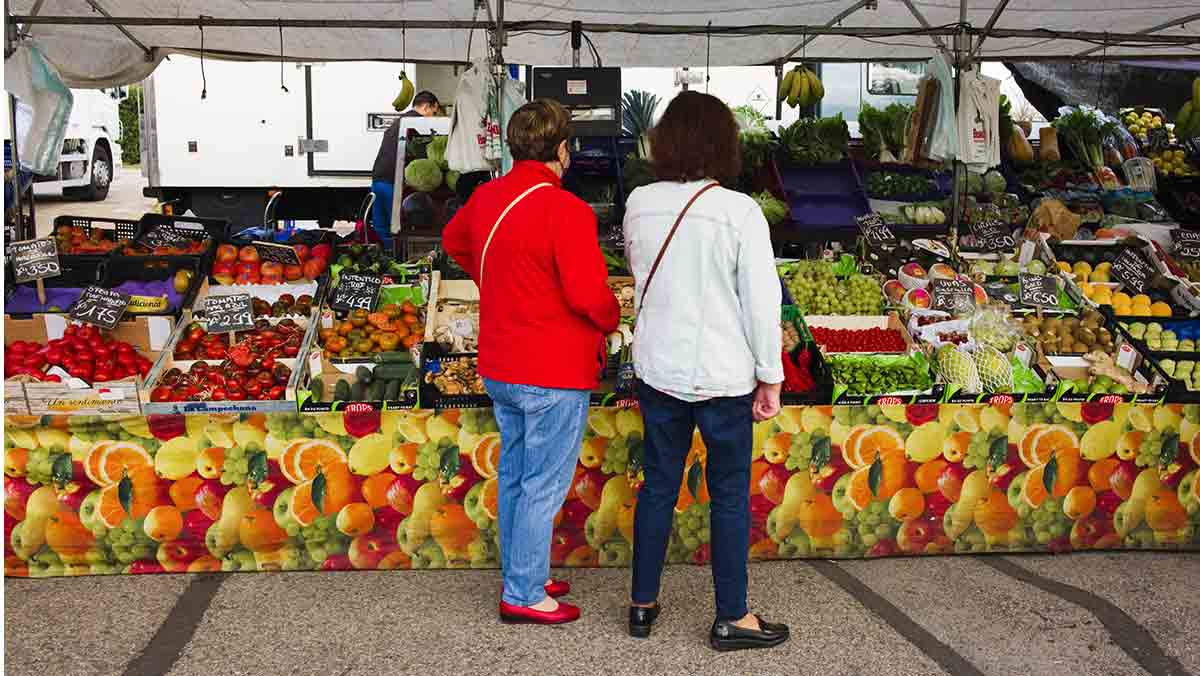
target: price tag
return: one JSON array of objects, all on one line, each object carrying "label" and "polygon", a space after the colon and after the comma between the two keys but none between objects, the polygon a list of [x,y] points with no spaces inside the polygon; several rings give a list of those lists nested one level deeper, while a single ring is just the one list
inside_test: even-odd
[{"label": "price tag", "polygon": [[20,283],[62,275],[56,242],[51,238],[43,238],[13,243],[8,248],[7,254],[11,263],[15,282]]},{"label": "price tag", "polygon": [[1016,240],[1012,235],[1011,228],[998,220],[989,218],[976,223],[971,223],[970,228],[974,236],[979,249],[988,252],[1011,251],[1016,247]]},{"label": "price tag", "polygon": [[293,247],[281,244],[262,242],[254,242],[253,245],[257,251],[262,261],[276,262],[285,265],[299,265],[300,261],[298,255]]},{"label": "price tag", "polygon": [[1110,272],[1112,279],[1125,285],[1127,293],[1144,293],[1147,284],[1155,272],[1144,259],[1131,249],[1125,249],[1113,262]]},{"label": "price tag", "polygon": [[868,214],[856,218],[861,234],[868,245],[877,246],[894,246],[898,240],[878,214]]},{"label": "price tag", "polygon": [[930,282],[930,289],[932,300],[931,309],[949,312],[956,314],[970,312],[975,306],[975,298],[973,285],[958,279],[935,279]]},{"label": "price tag", "polygon": [[351,273],[344,273],[340,275],[338,285],[334,290],[329,306],[336,310],[348,311],[358,309],[373,310],[378,299],[382,283],[381,277]]},{"label": "price tag", "polygon": [[143,237],[142,242],[145,246],[151,249],[159,247],[184,247],[190,244],[194,239],[173,225],[169,224],[162,224],[150,231]]},{"label": "price tag", "polygon": [[205,300],[205,314],[207,321],[207,331],[214,334],[248,330],[254,328],[252,299],[249,294],[235,294],[232,295],[208,296]]},{"label": "price tag", "polygon": [[1019,277],[1019,300],[1022,305],[1045,308],[1059,308],[1059,300],[1057,278],[1052,276],[1021,273]]},{"label": "price tag", "polygon": [[1147,145],[1150,152],[1160,152],[1168,147],[1170,143],[1168,130],[1164,127],[1161,127],[1149,130]]},{"label": "price tag", "polygon": [[115,329],[131,300],[131,296],[96,286],[90,286],[85,288],[80,298],[73,306],[69,315],[72,320],[82,321],[107,330]]},{"label": "price tag", "polygon": [[1171,230],[1171,236],[1174,243],[1174,255],[1179,258],[1200,258],[1200,232],[1185,230],[1178,228]]}]

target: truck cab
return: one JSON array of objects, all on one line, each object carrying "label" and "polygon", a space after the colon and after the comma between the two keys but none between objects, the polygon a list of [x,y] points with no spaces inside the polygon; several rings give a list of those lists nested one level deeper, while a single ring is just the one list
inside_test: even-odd
[{"label": "truck cab", "polygon": [[[103,89],[72,89],[74,100],[56,174],[34,176],[34,196],[62,196],[96,200],[105,200],[112,182],[118,176],[121,164],[119,103],[128,96],[128,87]],[[18,104],[18,117],[22,107]]]}]

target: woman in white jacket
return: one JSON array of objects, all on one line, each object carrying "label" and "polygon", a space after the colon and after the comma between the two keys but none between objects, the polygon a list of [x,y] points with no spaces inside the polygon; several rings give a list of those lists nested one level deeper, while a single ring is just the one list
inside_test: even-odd
[{"label": "woman in white jacket", "polygon": [[645,423],[645,483],[640,490],[635,519],[632,603],[629,620],[630,635],[647,638],[658,613],[657,595],[677,498],[696,427],[706,445],[705,476],[711,501],[711,555],[717,610],[709,641],[717,651],[776,646],[789,638],[787,626],[765,622],[747,610],[747,563],[750,525],[749,490],[754,422],[777,415],[783,378],[780,318],[781,288],[775,269],[768,225],[756,203],[749,196],[720,187],[718,181],[735,179],[741,170],[737,125],[731,112],[718,98],[695,92],[682,92],[671,103],[650,137],[657,183],[634,190],[628,201],[624,223],[625,250],[636,281],[638,312],[633,352],[639,400]]}]

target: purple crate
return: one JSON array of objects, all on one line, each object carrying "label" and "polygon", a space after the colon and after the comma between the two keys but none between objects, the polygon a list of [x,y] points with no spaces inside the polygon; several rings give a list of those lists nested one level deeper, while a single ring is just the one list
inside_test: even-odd
[{"label": "purple crate", "polygon": [[788,195],[839,196],[861,191],[861,187],[857,173],[852,163],[848,160],[837,164],[804,166],[779,163],[779,173],[783,189]]},{"label": "purple crate", "polygon": [[869,203],[861,191],[848,191],[837,195],[788,194],[791,220],[799,227],[836,228],[857,228],[856,218],[870,213]]}]

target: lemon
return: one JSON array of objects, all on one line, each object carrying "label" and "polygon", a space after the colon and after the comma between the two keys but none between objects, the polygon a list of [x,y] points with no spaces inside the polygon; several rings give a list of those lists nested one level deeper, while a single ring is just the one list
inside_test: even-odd
[{"label": "lemon", "polygon": [[[636,433],[640,436],[644,436],[644,425],[642,416],[639,411],[631,409],[624,409],[617,412],[615,419],[616,434],[626,437]],[[806,408],[801,411],[806,412],[811,409]],[[794,409],[786,409],[785,412],[789,411]]]},{"label": "lemon", "polygon": [[239,422],[234,424],[232,429],[233,435],[236,445],[246,449],[252,443],[261,449],[265,448],[266,434],[262,429],[248,423]]},{"label": "lemon", "polygon": [[401,418],[397,425],[397,431],[407,442],[421,444],[425,443],[428,439],[425,429],[424,419],[410,415],[401,416]]},{"label": "lemon", "polygon": [[1153,427],[1160,432],[1165,432],[1178,430],[1181,422],[1181,416],[1173,410],[1165,406],[1154,407],[1153,420]]},{"label": "lemon", "polygon": [[264,440],[264,447],[268,458],[273,459],[278,459],[291,442],[291,440],[277,438],[269,433]]},{"label": "lemon", "polygon": [[1148,415],[1146,407],[1134,407],[1129,411],[1128,420],[1131,427],[1137,430],[1145,432],[1152,430],[1154,426],[1150,416]]},{"label": "lemon", "polygon": [[167,441],[160,447],[155,456],[155,469],[159,476],[172,481],[187,477],[195,471],[196,461],[200,449],[195,439],[185,436],[180,436]]},{"label": "lemon", "polygon": [[153,438],[153,434],[149,430],[148,420],[143,417],[138,417],[121,420],[119,423],[123,430],[132,435],[143,438]]},{"label": "lemon", "polygon": [[[839,420],[834,420],[831,425],[830,430],[831,444],[840,446],[843,445],[850,432],[851,428],[843,424]],[[756,442],[757,440],[757,424],[756,426]],[[756,449],[760,445],[756,443]]]},{"label": "lemon", "polygon": [[940,422],[932,421],[916,428],[910,433],[905,443],[905,449],[907,457],[914,462],[923,463],[941,455],[946,435],[946,429]]},{"label": "lemon", "polygon": [[1069,421],[1078,423],[1082,422],[1082,416],[1081,411],[1082,405],[1079,403],[1070,403],[1058,402],[1056,405],[1058,412]]},{"label": "lemon", "polygon": [[459,432],[459,426],[444,416],[444,413],[430,417],[426,422],[426,433],[430,440],[439,441],[442,439],[456,440]]},{"label": "lemon", "polygon": [[1072,269],[1070,264],[1064,261],[1058,261],[1057,266],[1061,272],[1067,273],[1071,273]]},{"label": "lemon", "polygon": [[615,415],[615,411],[607,408],[592,409],[588,415],[588,425],[593,432],[598,436],[606,438],[612,438],[616,436]]},{"label": "lemon", "polygon": [[1082,456],[1089,461],[1097,461],[1111,456],[1115,453],[1117,444],[1122,434],[1122,425],[1112,419],[1095,424],[1087,429],[1080,442],[1080,451]]},{"label": "lemon", "polygon": [[[792,408],[784,408],[775,419],[776,424],[781,431],[791,434],[798,434],[801,430],[801,410]],[[620,424],[617,427],[617,433],[620,434]],[[618,420],[620,415],[618,411]]]},{"label": "lemon", "polygon": [[1149,309],[1150,315],[1157,317],[1170,317],[1172,314],[1172,310],[1170,306],[1163,302],[1155,302]]},{"label": "lemon", "polygon": [[232,435],[232,424],[226,423],[210,423],[205,429],[205,433],[211,446],[225,448],[231,448],[236,445]]},{"label": "lemon", "polygon": [[77,437],[72,436],[68,444],[66,449],[71,455],[74,461],[83,462],[92,446],[91,443],[84,441]]},{"label": "lemon", "polygon": [[1132,298],[1127,294],[1123,292],[1117,292],[1112,295],[1112,302],[1114,306],[1121,305],[1132,305]]},{"label": "lemon", "polygon": [[366,476],[376,474],[388,468],[391,448],[390,440],[384,435],[380,433],[373,433],[360,438],[352,447],[349,454],[349,468],[355,474]]},{"label": "lemon", "polygon": [[66,431],[55,428],[41,428],[36,431],[37,446],[48,447],[57,445],[64,449],[66,449],[70,441],[70,436]]},{"label": "lemon", "polygon": [[956,413],[954,417],[954,421],[961,430],[974,434],[980,430],[980,412],[978,408],[963,406]]},{"label": "lemon", "polygon": [[344,422],[343,414],[337,411],[317,415],[317,423],[324,431],[337,436],[344,436],[348,435]]},{"label": "lemon", "polygon": [[1002,410],[992,407],[987,407],[981,412],[979,422],[983,431],[988,432],[997,431],[1006,429],[1009,422],[1009,418]]}]

